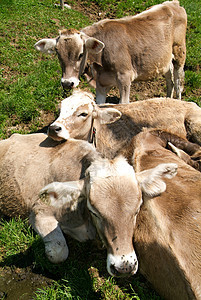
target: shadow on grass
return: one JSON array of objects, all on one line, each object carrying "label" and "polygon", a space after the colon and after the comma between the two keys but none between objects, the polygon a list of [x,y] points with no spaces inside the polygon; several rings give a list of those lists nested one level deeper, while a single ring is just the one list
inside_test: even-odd
[{"label": "shadow on grass", "polygon": [[[43,241],[39,239],[34,241],[31,247],[24,252],[9,256],[0,262],[0,267],[7,271],[10,277],[15,278],[16,270],[21,273],[23,272],[23,279],[25,283],[31,287],[32,283],[28,281],[36,275],[41,277],[41,281],[44,281],[44,276],[47,280],[47,283],[50,284],[51,280],[55,281],[59,284],[59,288],[65,290],[67,288],[72,296],[76,299],[80,297],[82,299],[103,299],[100,292],[93,289],[93,280],[88,271],[90,267],[89,263],[90,259],[90,252],[86,252],[90,248],[90,244],[84,242],[82,250],[78,242],[72,241],[70,243],[72,247],[71,252],[68,258],[64,263],[55,265],[48,261],[49,260],[45,257]],[[12,285],[14,286],[19,279],[17,276],[16,280],[11,281],[9,289],[12,290]],[[31,272],[33,276],[30,275]],[[35,292],[36,290],[31,291]]]}]

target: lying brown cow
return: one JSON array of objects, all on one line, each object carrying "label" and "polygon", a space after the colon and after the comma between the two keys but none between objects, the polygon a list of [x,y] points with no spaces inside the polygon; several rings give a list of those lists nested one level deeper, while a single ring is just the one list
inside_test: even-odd
[{"label": "lying brown cow", "polygon": [[100,153],[108,158],[113,158],[121,149],[125,147],[134,136],[141,131],[143,127],[149,127],[161,129],[177,135],[183,138],[187,138],[201,146],[201,109],[193,102],[178,101],[173,99],[159,98],[135,102],[128,104],[109,105],[99,106],[93,101],[93,95],[82,91],[77,91],[71,96],[62,101],[61,106],[60,115],[56,121],[51,124],[48,131],[48,135],[55,140],[67,140],[70,138],[83,139],[95,143],[97,149]]},{"label": "lying brown cow", "polygon": [[105,102],[107,92],[114,86],[118,86],[120,93],[120,103],[129,103],[130,87],[132,81],[142,81],[154,78],[159,75],[165,75],[167,86],[167,97],[173,97],[174,87],[176,91],[176,98],[181,99],[182,86],[184,74],[183,70],[186,54],[185,37],[186,33],[187,19],[185,9],[180,6],[178,1],[167,1],[154,6],[144,12],[137,15],[120,19],[110,20],[106,19],[85,28],[80,31],[72,30],[62,30],[58,38],[52,39],[42,39],[35,44],[35,48],[40,51],[47,53],[51,53],[56,51],[62,68],[62,77],[61,81],[64,88],[73,88],[79,85],[79,77],[84,71],[86,64],[88,58],[96,74],[96,102],[100,104]]},{"label": "lying brown cow", "polygon": [[[123,154],[124,156],[119,156],[109,163],[101,161],[89,167],[83,188],[80,183],[78,190],[87,198],[87,206],[90,211],[99,234],[108,251],[107,264],[108,272],[114,276],[132,275],[136,272],[137,264],[134,248],[135,246],[140,271],[152,284],[162,297],[166,299],[201,299],[201,174],[189,166],[174,154],[165,148],[164,140],[155,134],[146,131],[137,135]],[[132,160],[135,171],[126,167],[124,155]],[[178,165],[178,174],[171,181],[164,178],[172,178],[175,174]],[[66,193],[68,188],[71,183],[65,183]],[[134,237],[134,247],[132,242]]]},{"label": "lying brown cow", "polygon": [[98,155],[93,147],[88,143],[84,141],[68,141],[68,143],[58,143],[49,138],[44,134],[36,134],[24,135],[14,134],[8,139],[0,142],[0,212],[5,215],[10,216],[19,216],[28,217],[31,212],[30,220],[32,225],[42,238],[45,244],[45,251],[48,257],[52,262],[57,263],[65,260],[68,255],[68,248],[64,237],[62,231],[66,234],[71,236],[81,242],[90,239],[94,238],[96,233],[85,204],[77,200],[78,197],[72,184],[71,188],[71,195],[60,201],[60,198],[50,192],[48,203],[47,201],[48,195],[44,196],[39,200],[38,195],[41,189],[50,182],[57,181],[76,180],[84,176],[85,170]]},{"label": "lying brown cow", "polygon": [[[133,215],[133,210],[139,210],[142,201],[141,197],[142,195],[139,187],[139,183],[141,184],[143,193],[149,194],[152,197],[156,196],[164,192],[166,188],[164,181],[164,178],[171,178],[175,176],[177,171],[177,165],[172,163],[159,164],[155,169],[147,170],[147,174],[141,173],[135,174],[134,170],[132,167],[123,156],[119,156],[112,160],[100,158],[93,162],[87,170],[85,179],[77,182],[54,182],[50,184],[41,191],[45,194],[46,188],[53,193],[57,194],[62,200],[63,194],[70,195],[72,190],[72,185],[77,188],[77,192],[80,198],[86,199],[85,190],[87,191],[87,195],[90,195],[90,201],[87,205],[90,212],[98,218],[100,217],[97,215],[98,209],[92,209],[93,201],[94,201],[102,207],[103,205],[107,211],[107,204],[112,205],[114,210],[117,205],[124,201],[125,205],[122,211],[122,215],[119,219],[119,229],[132,221],[134,225],[137,216]],[[106,243],[108,252],[107,261],[107,267],[110,275],[135,274],[138,268],[138,263],[136,255],[132,245],[133,231],[129,230],[128,232],[123,231],[121,236],[124,241],[121,245],[117,242],[118,249],[114,252],[110,243],[113,241],[109,241],[99,232],[100,236]],[[115,233],[110,226],[112,225],[109,221],[105,226],[108,235],[113,234],[115,237]],[[118,258],[117,258],[115,253],[125,254]],[[108,214],[112,214],[109,209],[105,214],[106,219]],[[124,242],[126,247],[129,242],[129,251],[124,246]],[[128,269],[123,271],[123,266]],[[136,198],[136,203],[132,199]],[[123,214],[124,210],[127,214]],[[129,222],[126,219],[129,218]],[[96,225],[96,220],[94,222]]]}]

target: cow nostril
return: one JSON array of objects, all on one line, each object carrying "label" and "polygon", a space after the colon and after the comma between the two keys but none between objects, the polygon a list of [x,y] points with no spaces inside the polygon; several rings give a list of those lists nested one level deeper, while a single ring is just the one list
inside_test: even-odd
[{"label": "cow nostril", "polygon": [[73,88],[74,84],[74,82],[68,81],[64,81],[63,83],[62,81],[62,86],[65,91],[65,89],[69,89]]},{"label": "cow nostril", "polygon": [[59,126],[58,125],[56,129],[55,127],[55,131],[57,132],[61,131],[61,127]]},{"label": "cow nostril", "polygon": [[63,129],[61,127],[56,125],[52,125],[51,127],[50,125],[48,130],[50,134],[57,133]]},{"label": "cow nostril", "polygon": [[112,273],[114,276],[118,276],[119,273],[115,267],[116,266],[112,264],[111,266],[110,264],[110,269]]}]

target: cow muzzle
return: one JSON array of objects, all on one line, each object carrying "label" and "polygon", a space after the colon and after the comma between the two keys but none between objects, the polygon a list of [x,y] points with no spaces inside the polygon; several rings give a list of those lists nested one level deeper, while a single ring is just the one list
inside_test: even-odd
[{"label": "cow muzzle", "polygon": [[133,275],[137,272],[138,268],[138,261],[135,252],[133,252],[130,254],[119,256],[115,256],[111,254],[108,255],[107,262],[107,269],[110,275],[117,277],[124,277]]},{"label": "cow muzzle", "polygon": [[64,130],[63,126],[58,124],[54,124],[54,123],[48,127],[48,131],[47,132],[48,136],[52,138],[54,140],[58,141],[65,140],[69,139],[69,134],[67,130]]},{"label": "cow muzzle", "polygon": [[79,84],[79,79],[75,78],[77,77],[72,77],[68,79],[66,79],[62,78],[61,80],[61,84],[64,90],[69,90],[74,88],[78,86]]}]

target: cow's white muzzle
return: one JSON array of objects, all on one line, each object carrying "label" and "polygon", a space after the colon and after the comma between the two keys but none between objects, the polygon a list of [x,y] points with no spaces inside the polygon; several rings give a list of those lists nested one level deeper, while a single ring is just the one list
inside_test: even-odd
[{"label": "cow's white muzzle", "polygon": [[116,255],[108,254],[107,259],[107,269],[110,275],[119,277],[133,275],[137,272],[138,268],[138,262],[137,257],[134,251],[132,253],[125,255]]}]

